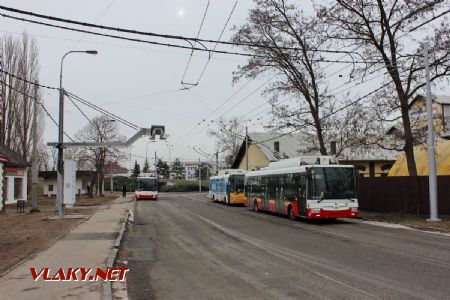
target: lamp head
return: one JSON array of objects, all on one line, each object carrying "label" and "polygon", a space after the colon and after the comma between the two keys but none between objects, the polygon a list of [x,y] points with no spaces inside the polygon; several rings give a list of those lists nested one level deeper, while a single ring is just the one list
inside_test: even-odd
[{"label": "lamp head", "polygon": [[84,52],[86,52],[86,53],[95,55],[98,54],[98,51],[94,50],[88,50]]}]

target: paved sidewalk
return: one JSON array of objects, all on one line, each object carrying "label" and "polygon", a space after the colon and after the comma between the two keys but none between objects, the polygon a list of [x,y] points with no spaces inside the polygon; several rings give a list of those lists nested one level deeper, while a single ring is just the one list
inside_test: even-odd
[{"label": "paved sidewalk", "polygon": [[105,268],[107,259],[110,254],[120,230],[120,223],[126,215],[127,210],[131,210],[133,205],[130,197],[124,199],[120,197],[111,204],[102,206],[88,219],[44,251],[39,253],[10,272],[0,279],[0,299],[101,299],[103,294],[102,287],[103,282],[46,282],[42,280],[34,282],[29,269],[34,266],[38,271],[45,267],[50,267],[52,276],[60,267],[66,270],[70,267],[95,268]]}]

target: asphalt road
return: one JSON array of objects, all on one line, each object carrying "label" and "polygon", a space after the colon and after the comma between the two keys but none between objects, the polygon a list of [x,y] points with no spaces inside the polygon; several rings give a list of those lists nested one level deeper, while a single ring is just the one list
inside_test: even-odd
[{"label": "asphalt road", "polygon": [[140,201],[136,203],[135,222],[128,228],[121,253],[121,258],[128,261],[130,271],[127,275],[128,295],[130,299],[344,299],[450,299],[450,237],[400,229],[387,228],[343,221],[323,222],[292,221],[276,215],[252,212],[243,207],[229,207],[209,201],[204,194],[163,194],[158,201]]}]

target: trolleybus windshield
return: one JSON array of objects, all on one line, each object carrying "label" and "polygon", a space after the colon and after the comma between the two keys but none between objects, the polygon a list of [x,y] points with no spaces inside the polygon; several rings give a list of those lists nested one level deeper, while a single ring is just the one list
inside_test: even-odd
[{"label": "trolleybus windshield", "polygon": [[157,183],[156,179],[152,178],[142,178],[137,180],[137,191],[157,191]]},{"label": "trolleybus windshield", "polygon": [[243,192],[244,188],[244,183],[245,175],[243,174],[238,174],[240,175],[236,175],[230,176],[229,182],[230,182],[231,191],[234,192]]},{"label": "trolleybus windshield", "polygon": [[334,168],[314,167],[309,170],[309,187],[310,198],[315,199],[347,199],[356,197],[354,172],[353,168]]}]

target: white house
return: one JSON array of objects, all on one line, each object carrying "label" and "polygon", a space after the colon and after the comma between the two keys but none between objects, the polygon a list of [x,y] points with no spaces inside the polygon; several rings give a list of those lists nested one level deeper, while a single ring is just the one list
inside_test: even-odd
[{"label": "white house", "polygon": [[4,205],[7,204],[15,203],[19,200],[27,201],[27,181],[28,163],[17,153],[9,149],[3,145],[0,145],[0,192],[0,209],[4,209]]},{"label": "white house", "polygon": [[[44,179],[44,185],[43,194],[50,197],[52,196],[56,196],[57,192],[57,171],[40,171],[38,176]],[[92,187],[91,181],[95,172],[93,171],[80,171],[76,170],[76,186],[75,191],[77,195],[83,195],[88,193],[88,185],[90,189],[91,185]]]}]

